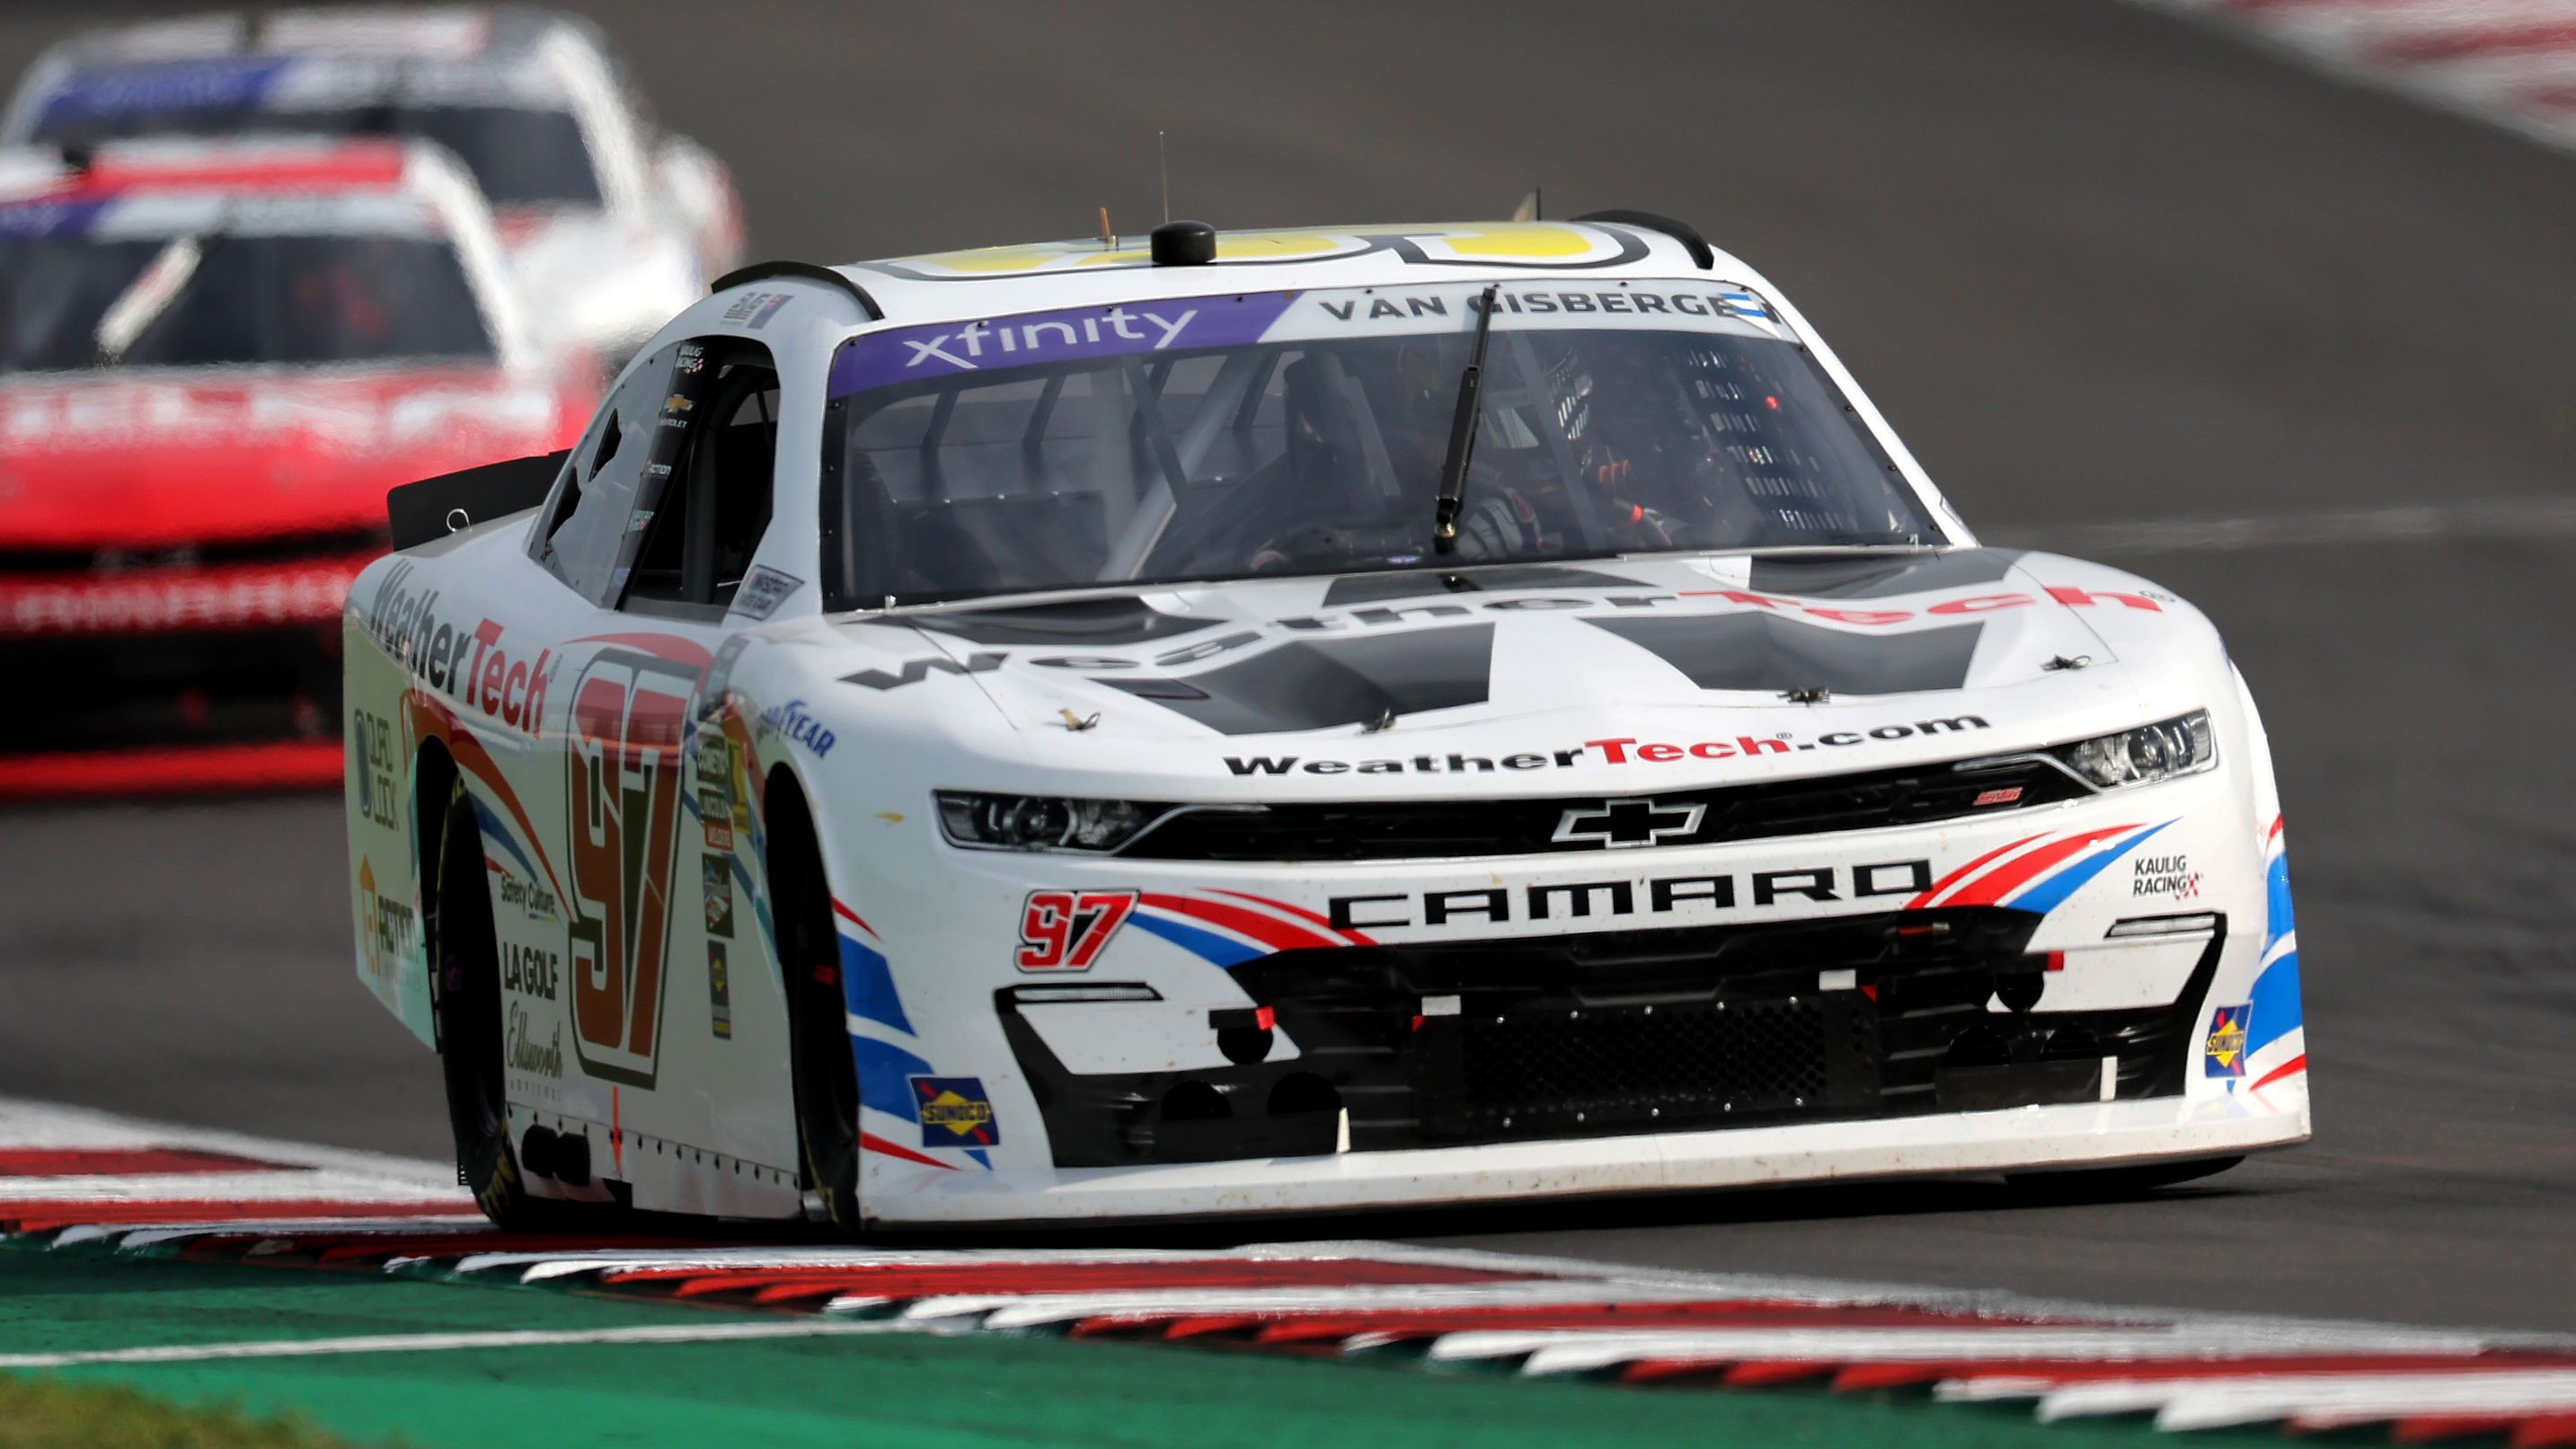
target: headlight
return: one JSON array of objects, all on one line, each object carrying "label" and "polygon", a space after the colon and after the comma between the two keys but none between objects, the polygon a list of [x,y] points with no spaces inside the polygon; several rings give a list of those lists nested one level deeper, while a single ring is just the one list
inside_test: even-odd
[{"label": "headlight", "polygon": [[1121,847],[1166,812],[1169,806],[1128,801],[939,791],[934,793],[943,834],[953,844],[975,848],[1044,851],[1109,852]]},{"label": "headlight", "polygon": [[2216,764],[2214,738],[2207,711],[2196,711],[2177,718],[2059,747],[2051,753],[2082,778],[2102,789],[2151,783],[2202,771]]}]

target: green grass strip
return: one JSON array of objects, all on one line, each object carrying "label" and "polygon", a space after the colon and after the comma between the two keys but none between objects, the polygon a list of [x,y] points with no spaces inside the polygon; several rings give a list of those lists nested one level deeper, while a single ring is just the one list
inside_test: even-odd
[{"label": "green grass strip", "polygon": [[0,1449],[351,1449],[349,1441],[288,1418],[254,1418],[229,1407],[179,1407],[117,1385],[80,1385],[0,1375]]}]

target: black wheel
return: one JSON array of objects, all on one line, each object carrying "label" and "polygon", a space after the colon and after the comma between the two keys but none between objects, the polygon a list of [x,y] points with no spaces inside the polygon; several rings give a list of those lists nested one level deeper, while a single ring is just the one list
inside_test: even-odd
[{"label": "black wheel", "polygon": [[772,789],[771,875],[788,1018],[796,1133],[805,1185],[817,1193],[833,1226],[854,1234],[861,1226],[858,1189],[860,1097],[847,1025],[847,1008],[841,978],[838,935],[818,843],[800,799],[790,788]]},{"label": "black wheel", "polygon": [[426,915],[433,1015],[461,1181],[471,1190],[484,1213],[497,1224],[518,1230],[567,1230],[600,1225],[608,1215],[596,1207],[529,1196],[509,1141],[499,963],[479,827],[462,779],[453,780],[441,815],[432,862],[434,888]]},{"label": "black wheel", "polygon": [[2029,1195],[2043,1200],[2073,1202],[2116,1201],[2144,1195],[2153,1190],[2211,1176],[2229,1169],[2244,1161],[2242,1154],[2053,1172],[2007,1175],[2007,1183]]}]

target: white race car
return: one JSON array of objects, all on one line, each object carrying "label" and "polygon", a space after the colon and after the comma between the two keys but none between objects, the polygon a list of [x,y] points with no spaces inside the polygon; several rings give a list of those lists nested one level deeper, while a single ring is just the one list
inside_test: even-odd
[{"label": "white race car", "polygon": [[0,141],[86,148],[112,139],[171,134],[214,136],[283,131],[349,136],[388,135],[428,139],[455,151],[489,199],[514,271],[543,314],[553,340],[598,352],[612,368],[740,257],[743,222],[728,172],[705,148],[682,136],[657,135],[641,102],[586,21],[533,8],[348,8],[273,11],[255,20],[222,13],[92,32],[58,43],[32,66],[0,120]]},{"label": "white race car", "polygon": [[1614,212],[1570,222],[1241,233],[1170,223],[1145,246],[1080,241],[851,265],[755,267],[663,328],[570,453],[412,484],[390,502],[399,553],[365,571],[345,616],[350,862],[361,979],[443,1058],[462,1168],[495,1219],[536,1225],[601,1206],[778,1219],[819,1211],[845,1227],[1353,1209],[1906,1174],[2106,1170],[2128,1185],[2190,1177],[2310,1132],[2298,971],[2273,773],[2257,712],[2207,619],[2164,590],[2108,567],[1980,547],[1845,371],[1774,288],[1677,222]]}]

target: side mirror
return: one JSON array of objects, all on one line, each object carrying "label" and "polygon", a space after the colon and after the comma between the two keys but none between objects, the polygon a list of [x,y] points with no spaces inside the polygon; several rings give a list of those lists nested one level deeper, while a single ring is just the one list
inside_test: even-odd
[{"label": "side mirror", "polygon": [[727,169],[712,153],[686,136],[666,136],[654,151],[654,179],[663,203],[689,234],[705,274],[712,277],[734,269],[743,257],[745,238],[739,200]]}]

